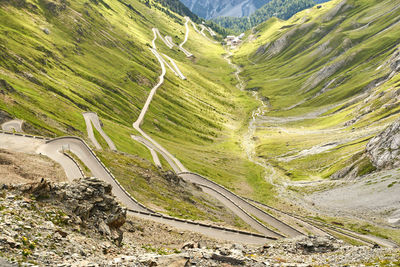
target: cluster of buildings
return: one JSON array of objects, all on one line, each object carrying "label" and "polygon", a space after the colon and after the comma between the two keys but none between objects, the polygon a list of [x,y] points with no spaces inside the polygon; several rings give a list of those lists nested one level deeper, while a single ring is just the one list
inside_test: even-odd
[{"label": "cluster of buildings", "polygon": [[242,33],[238,36],[230,35],[228,35],[224,40],[227,46],[231,46],[229,47],[234,48],[237,46],[242,42],[242,38],[244,37],[244,33]]}]

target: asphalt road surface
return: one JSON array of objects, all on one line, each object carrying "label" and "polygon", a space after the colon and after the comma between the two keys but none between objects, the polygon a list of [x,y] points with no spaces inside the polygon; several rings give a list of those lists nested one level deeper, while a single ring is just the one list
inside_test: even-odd
[{"label": "asphalt road surface", "polygon": [[1,126],[3,131],[7,131],[11,132],[15,131],[16,132],[23,132],[22,127],[23,121],[21,120],[15,119],[17,120],[13,120],[3,123]]},{"label": "asphalt road surface", "polygon": [[109,137],[104,131],[100,123],[100,121],[97,114],[93,112],[84,112],[83,115],[87,127],[87,131],[89,139],[93,142],[94,146],[98,149],[99,149],[103,148],[101,146],[96,139],[94,135],[92,123],[96,130],[97,130],[107,143],[110,149],[115,151],[117,150],[115,145],[111,139]]}]

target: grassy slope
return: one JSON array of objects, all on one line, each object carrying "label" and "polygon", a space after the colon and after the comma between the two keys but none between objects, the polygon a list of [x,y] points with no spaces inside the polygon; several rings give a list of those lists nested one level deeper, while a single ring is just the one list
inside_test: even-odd
[{"label": "grassy slope", "polygon": [[[239,91],[233,86],[236,82],[231,69],[222,57],[225,52],[220,46],[206,41],[190,27],[190,37],[186,47],[196,55],[195,63],[185,64],[186,59],[182,53],[177,52],[171,53],[176,60],[182,71],[188,77],[187,81],[180,83],[176,77],[169,77],[156,96],[145,119],[143,129],[154,136],[170,151],[175,155],[191,170],[205,175],[230,188],[242,193],[264,198],[266,201],[270,196],[269,185],[263,181],[262,171],[247,161],[246,156],[240,148],[238,139],[248,113],[255,107],[254,101],[245,93]],[[165,88],[171,85],[173,97],[166,95]],[[160,42],[158,46],[161,50],[166,49]],[[166,118],[166,122],[160,122],[162,118]],[[201,123],[192,123],[199,120]]]},{"label": "grassy slope", "polygon": [[[116,144],[118,150],[138,156],[133,157],[104,150],[97,152],[135,197],[147,204],[153,203],[154,207],[178,216],[206,219],[208,213],[200,210],[208,204],[185,199],[185,194],[177,196],[182,203],[173,207],[169,194],[169,186],[163,182],[149,183],[145,187],[146,179],[143,169],[149,168],[160,180],[161,172],[151,167],[152,160],[149,152],[142,145],[131,140],[130,134],[135,133],[131,126],[136,119],[152,86],[157,82],[160,69],[157,61],[148,48],[153,37],[151,27],[158,27],[163,34],[171,35],[178,44],[184,37],[183,17],[178,20],[168,17],[154,6],[150,9],[140,2],[127,0],[130,8],[117,1],[85,1],[81,0],[67,1],[31,0],[2,3],[0,10],[0,57],[0,77],[13,87],[15,91],[4,91],[0,96],[0,108],[30,124],[43,134],[48,136],[77,135],[87,139],[85,123],[81,113],[85,111],[97,112],[104,125],[104,130]],[[191,28],[191,33],[186,48],[197,56],[192,62],[176,49],[169,50],[158,40],[158,49],[174,58],[188,80],[182,82],[168,70],[165,83],[158,91],[145,118],[143,129],[154,137],[181,160],[190,170],[202,173],[241,193],[262,200],[272,199],[271,187],[264,181],[263,172],[248,162],[239,146],[238,137],[243,128],[247,115],[255,106],[254,101],[245,93],[240,92],[233,86],[236,82],[231,69],[222,58],[223,51],[221,47],[208,42]],[[208,217],[213,220],[220,220],[224,215],[222,210]],[[226,220],[241,225],[237,218]],[[44,27],[49,30],[50,34],[43,32]]]},{"label": "grassy slope", "polygon": [[[248,88],[258,89],[261,95],[268,98],[270,107],[264,116],[283,118],[280,122],[265,118],[256,132],[258,138],[256,151],[259,156],[267,159],[286,176],[295,179],[317,179],[328,177],[354,160],[356,154],[364,150],[366,144],[371,137],[397,118],[400,110],[397,93],[399,87],[400,75],[396,74],[389,80],[375,87],[368,87],[376,80],[392,72],[388,63],[398,47],[400,39],[398,33],[400,29],[400,10],[398,2],[393,0],[385,1],[364,0],[360,1],[337,1],[324,3],[320,9],[314,8],[299,13],[287,21],[272,19],[252,30],[258,38],[242,45],[235,55],[236,62],[245,66],[243,74],[248,80]],[[337,146],[320,153],[304,155],[296,158],[289,158],[312,148],[317,148],[335,142]],[[275,44],[279,49],[272,50],[265,44]],[[298,120],[289,120],[284,118],[297,116]]]}]

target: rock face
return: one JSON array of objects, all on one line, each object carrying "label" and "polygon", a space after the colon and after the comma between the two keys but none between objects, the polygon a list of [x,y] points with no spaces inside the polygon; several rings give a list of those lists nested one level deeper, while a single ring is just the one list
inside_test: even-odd
[{"label": "rock face", "polygon": [[381,133],[376,136],[370,140],[366,147],[366,151],[372,162],[374,166],[378,169],[390,169],[395,168],[400,166],[400,120],[399,119]]},{"label": "rock face", "polygon": [[54,202],[63,207],[63,211],[69,211],[70,219],[71,222],[98,232],[104,235],[109,239],[121,245],[123,233],[119,228],[126,222],[126,209],[123,209],[117,202],[111,192],[112,186],[96,178],[85,178],[76,180],[72,183],[62,183],[54,184],[42,179],[40,183],[31,183],[18,186],[18,189],[23,192],[33,194],[37,199],[54,203]]},{"label": "rock face", "polygon": [[192,12],[201,17],[208,19],[224,16],[239,17],[248,16],[250,15],[259,8],[268,2],[268,0],[219,0],[215,1],[207,0],[181,0],[182,3],[189,8]]}]

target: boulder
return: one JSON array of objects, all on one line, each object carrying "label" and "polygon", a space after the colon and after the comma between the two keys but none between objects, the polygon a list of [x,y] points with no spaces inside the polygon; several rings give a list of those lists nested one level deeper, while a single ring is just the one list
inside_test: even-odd
[{"label": "boulder", "polygon": [[182,247],[180,248],[183,250],[191,249],[195,248],[195,243],[193,241],[189,241],[189,242],[184,243]]},{"label": "boulder", "polygon": [[323,236],[303,236],[296,242],[296,246],[297,250],[303,251],[305,253],[322,253],[334,251],[338,249],[338,247],[336,246],[331,238]]},{"label": "boulder", "polygon": [[47,35],[51,34],[50,33],[50,30],[47,28],[43,28],[42,31]]},{"label": "boulder", "polygon": [[235,258],[233,257],[226,256],[222,255],[214,254],[211,256],[211,260],[212,259],[219,262],[227,263],[232,265],[236,265],[243,266],[245,262],[244,260]]}]

